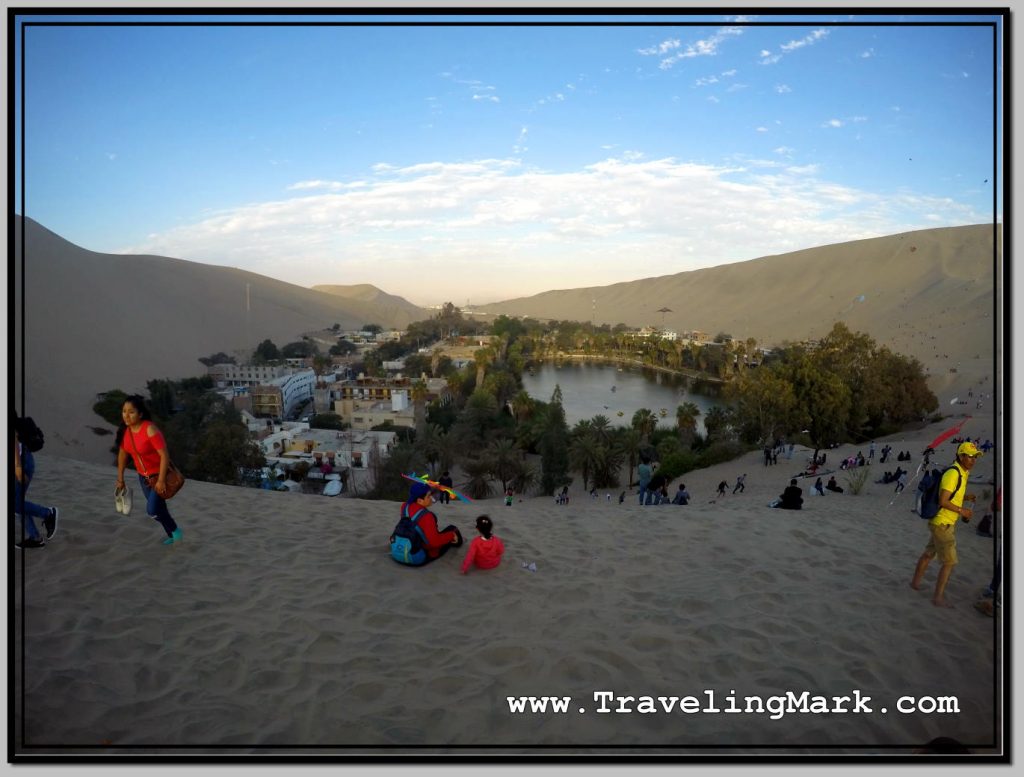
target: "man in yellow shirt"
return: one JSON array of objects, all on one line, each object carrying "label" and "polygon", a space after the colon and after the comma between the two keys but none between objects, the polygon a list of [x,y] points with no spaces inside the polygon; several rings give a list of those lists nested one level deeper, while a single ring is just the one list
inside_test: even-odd
[{"label": "man in yellow shirt", "polygon": [[973,443],[965,442],[958,445],[955,463],[942,475],[939,490],[939,511],[929,522],[930,539],[916,566],[910,587],[919,591],[921,581],[932,558],[939,556],[941,565],[932,601],[935,606],[949,607],[944,596],[944,591],[957,560],[955,533],[956,522],[961,518],[968,523],[973,514],[972,508],[963,506],[965,501],[973,504],[976,495],[966,493],[969,475],[981,453]]}]

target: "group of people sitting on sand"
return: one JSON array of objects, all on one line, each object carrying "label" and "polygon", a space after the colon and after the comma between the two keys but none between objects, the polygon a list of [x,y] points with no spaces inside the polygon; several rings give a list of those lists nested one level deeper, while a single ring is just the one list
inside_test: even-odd
[{"label": "group of people sitting on sand", "polygon": [[886,471],[881,479],[874,481],[877,484],[887,484],[899,482],[901,476],[905,474],[905,471],[900,467],[899,466],[895,472]]},{"label": "group of people sitting on sand", "polygon": [[[451,524],[439,530],[436,515],[429,509],[434,502],[435,496],[443,490],[434,488],[428,483],[414,482],[409,489],[409,499],[401,505],[400,518],[389,540],[391,557],[398,563],[409,566],[423,566],[444,556],[451,548],[463,546],[463,538],[458,528]],[[493,522],[486,514],[476,518],[476,527],[480,536],[473,539],[461,565],[461,573],[466,574],[472,566],[482,569],[491,569],[498,566],[504,552],[504,544],[493,532]]]}]

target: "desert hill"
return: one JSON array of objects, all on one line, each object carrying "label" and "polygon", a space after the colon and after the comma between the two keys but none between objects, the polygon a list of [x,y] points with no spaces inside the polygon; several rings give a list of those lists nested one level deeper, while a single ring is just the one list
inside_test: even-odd
[{"label": "desert hill", "polygon": [[177,378],[202,374],[206,368],[196,360],[220,351],[251,350],[266,337],[281,345],[300,339],[301,333],[340,324],[344,330],[372,322],[387,328],[401,328],[424,317],[415,306],[378,305],[375,301],[338,296],[275,280],[250,272],[160,256],[107,254],[90,251],[68,242],[31,219],[16,217],[14,267],[16,359],[21,355],[21,224],[25,235],[25,374],[16,366],[16,394],[20,403],[23,376],[27,410],[47,432],[47,448],[87,460],[108,460],[109,437],[97,437],[88,427],[105,425],[90,409],[98,393],[111,389],[144,390],[146,380],[161,377]]},{"label": "desert hill", "polygon": [[[47,432],[47,451],[87,461],[109,462],[110,437],[95,435],[90,427],[105,425],[90,409],[98,393],[115,388],[142,392],[148,379],[202,374],[199,358],[220,351],[249,350],[266,337],[283,346],[303,333],[339,324],[343,329],[371,323],[400,328],[423,317],[413,305],[368,285],[311,290],[236,269],[210,266],[166,257],[117,255],[88,252],[25,218],[25,370],[17,360],[14,375],[16,402],[25,394],[27,410]],[[897,351],[917,357],[929,372],[931,384],[943,403],[960,390],[991,391],[995,377],[995,301],[998,293],[993,258],[1002,238],[990,224],[920,231],[817,248],[691,272],[600,287],[556,291],[485,306],[486,312],[560,319],[590,320],[594,310],[596,322],[661,325],[679,331],[725,332],[743,339],[753,337],[762,345],[822,336],[839,319]],[[20,217],[15,221],[15,359],[21,356]]]},{"label": "desert hill", "polygon": [[[839,320],[897,351],[915,357],[934,371],[943,372],[976,356],[990,365],[994,354],[995,246],[1002,241],[994,225],[975,225],[909,232],[884,237],[818,247],[711,268],[605,286],[553,291],[478,307],[482,312],[616,324],[661,326],[678,332],[700,330],[713,336],[722,331],[744,340],[753,336],[761,346],[822,337]],[[673,312],[657,312],[665,306]]]},{"label": "desert hill", "polygon": [[354,284],[352,285],[314,285],[311,289],[350,300],[354,300],[373,305],[380,315],[387,316],[397,319],[404,315],[410,316],[410,321],[424,320],[430,316],[431,312],[412,303],[402,297],[389,294],[371,284]]}]

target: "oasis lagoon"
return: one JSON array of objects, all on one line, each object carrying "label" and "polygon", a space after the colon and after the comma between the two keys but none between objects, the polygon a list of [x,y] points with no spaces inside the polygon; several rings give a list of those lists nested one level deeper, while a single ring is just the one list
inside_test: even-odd
[{"label": "oasis lagoon", "polygon": [[578,360],[546,363],[522,374],[523,387],[531,397],[549,403],[556,385],[560,386],[567,423],[571,427],[581,420],[588,420],[599,414],[607,417],[613,426],[629,426],[636,411],[646,407],[657,416],[659,426],[676,427],[676,407],[686,402],[693,402],[702,412],[697,419],[697,432],[705,434],[703,418],[710,408],[724,404],[719,399],[691,391],[692,381],[686,377],[637,367],[617,367],[613,364]]}]

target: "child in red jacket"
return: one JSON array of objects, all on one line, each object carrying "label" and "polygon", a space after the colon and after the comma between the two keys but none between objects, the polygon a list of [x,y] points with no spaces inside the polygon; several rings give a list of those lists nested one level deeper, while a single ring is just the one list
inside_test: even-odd
[{"label": "child in red jacket", "polygon": [[504,550],[504,546],[500,538],[492,535],[493,529],[493,523],[487,515],[480,515],[476,521],[476,527],[481,536],[474,539],[471,543],[461,568],[462,574],[466,574],[471,565],[475,564],[479,569],[490,569],[499,565]]}]

